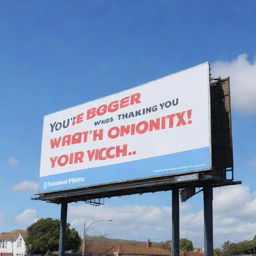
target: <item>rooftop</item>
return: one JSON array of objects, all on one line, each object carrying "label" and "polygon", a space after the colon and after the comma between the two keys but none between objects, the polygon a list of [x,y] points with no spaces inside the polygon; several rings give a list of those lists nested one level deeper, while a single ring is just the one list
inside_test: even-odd
[{"label": "rooftop", "polygon": [[25,238],[27,237],[27,231],[25,230],[16,229],[18,230],[14,230],[9,232],[4,232],[0,233],[0,239],[4,240],[11,239],[16,239],[20,233],[22,237]]},{"label": "rooftop", "polygon": [[106,254],[111,254],[116,253],[130,255],[161,255],[161,256],[165,255],[169,256],[170,255],[170,251],[162,248],[152,247],[145,246],[127,245],[119,245],[106,252]]}]

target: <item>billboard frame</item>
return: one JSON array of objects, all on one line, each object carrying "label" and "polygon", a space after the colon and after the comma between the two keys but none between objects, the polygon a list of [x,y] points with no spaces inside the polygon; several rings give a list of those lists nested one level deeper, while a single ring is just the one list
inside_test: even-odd
[{"label": "billboard frame", "polygon": [[[39,193],[32,199],[46,201],[52,203],[73,202],[90,200],[94,199],[135,194],[139,194],[151,192],[165,191],[174,189],[209,186],[213,187],[237,184],[241,182],[234,182],[233,165],[233,155],[232,136],[231,115],[230,92],[230,83],[229,78],[224,79],[218,78],[220,79],[212,79],[210,85],[211,121],[211,155],[212,169],[206,169],[188,172],[184,172],[151,177],[112,182],[71,189]],[[229,138],[223,142],[223,136]],[[219,156],[225,153],[224,159]],[[231,178],[228,177],[228,173],[231,173]]]},{"label": "billboard frame", "polygon": [[[31,199],[46,201],[52,203],[60,204],[64,202],[71,203],[71,202],[86,201],[99,198],[108,198],[118,196],[130,195],[135,194],[152,193],[162,191],[167,191],[175,189],[194,187],[202,187],[207,186],[214,187],[239,184],[242,182],[236,182],[232,180],[227,179],[223,179],[211,171],[202,171],[198,172],[186,173],[175,175],[170,175],[163,177],[130,181],[107,184],[77,189],[59,191],[55,192],[42,193],[35,195],[38,196]],[[180,182],[179,179],[183,180],[186,179],[188,180]],[[190,176],[193,176],[192,180],[190,180]],[[193,178],[197,175],[197,179]]]},{"label": "billboard frame", "polygon": [[[50,192],[37,194],[34,200],[42,200],[52,203],[61,204],[60,229],[59,256],[63,256],[65,254],[64,250],[65,246],[65,233],[67,217],[67,206],[69,202],[88,201],[100,198],[128,195],[142,193],[172,190],[172,255],[179,256],[179,241],[180,237],[179,216],[179,191],[183,188],[184,196],[188,198],[194,195],[193,188],[199,187],[203,188],[204,200],[204,238],[205,256],[213,256],[213,187],[241,184],[241,181],[234,181],[233,158],[232,132],[231,117],[230,90],[229,78],[223,80],[219,78],[211,81],[210,88],[211,118],[211,170],[202,170],[172,174],[148,178],[94,185],[81,188]],[[232,175],[228,179],[228,173]],[[223,153],[225,157],[220,157]]]}]

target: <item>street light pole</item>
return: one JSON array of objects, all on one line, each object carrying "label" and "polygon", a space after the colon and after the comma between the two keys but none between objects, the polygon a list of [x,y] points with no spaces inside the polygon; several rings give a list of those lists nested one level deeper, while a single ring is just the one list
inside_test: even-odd
[{"label": "street light pole", "polygon": [[85,256],[85,240],[88,229],[93,225],[98,222],[107,221],[114,221],[111,219],[98,219],[100,220],[96,220],[92,222],[86,227],[86,221],[84,221],[83,232],[83,239],[82,252],[82,256]]},{"label": "street light pole", "polygon": [[84,256],[85,250],[85,233],[86,225],[86,221],[84,221],[83,234],[83,239],[82,252],[82,256]]}]

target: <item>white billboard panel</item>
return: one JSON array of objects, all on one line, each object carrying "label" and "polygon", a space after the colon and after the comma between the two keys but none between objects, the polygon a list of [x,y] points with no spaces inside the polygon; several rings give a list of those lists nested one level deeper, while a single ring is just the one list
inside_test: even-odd
[{"label": "white billboard panel", "polygon": [[207,169],[211,168],[210,118],[209,81],[209,63],[202,64],[122,92],[76,106],[71,108],[48,115],[44,117],[40,172],[40,192],[60,190],[131,179],[163,175],[180,172]]}]

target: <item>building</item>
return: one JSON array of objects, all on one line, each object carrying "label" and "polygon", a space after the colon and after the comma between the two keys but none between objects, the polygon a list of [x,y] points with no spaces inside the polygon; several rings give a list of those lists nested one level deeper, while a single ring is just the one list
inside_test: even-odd
[{"label": "building", "polygon": [[25,256],[26,254],[26,250],[25,239],[27,235],[27,232],[24,230],[14,230],[10,232],[4,232],[0,233],[0,256]]},{"label": "building", "polygon": [[162,248],[153,247],[149,246],[139,246],[133,245],[135,246],[129,245],[119,245],[106,252],[106,255],[121,256],[170,256],[170,251]]}]

